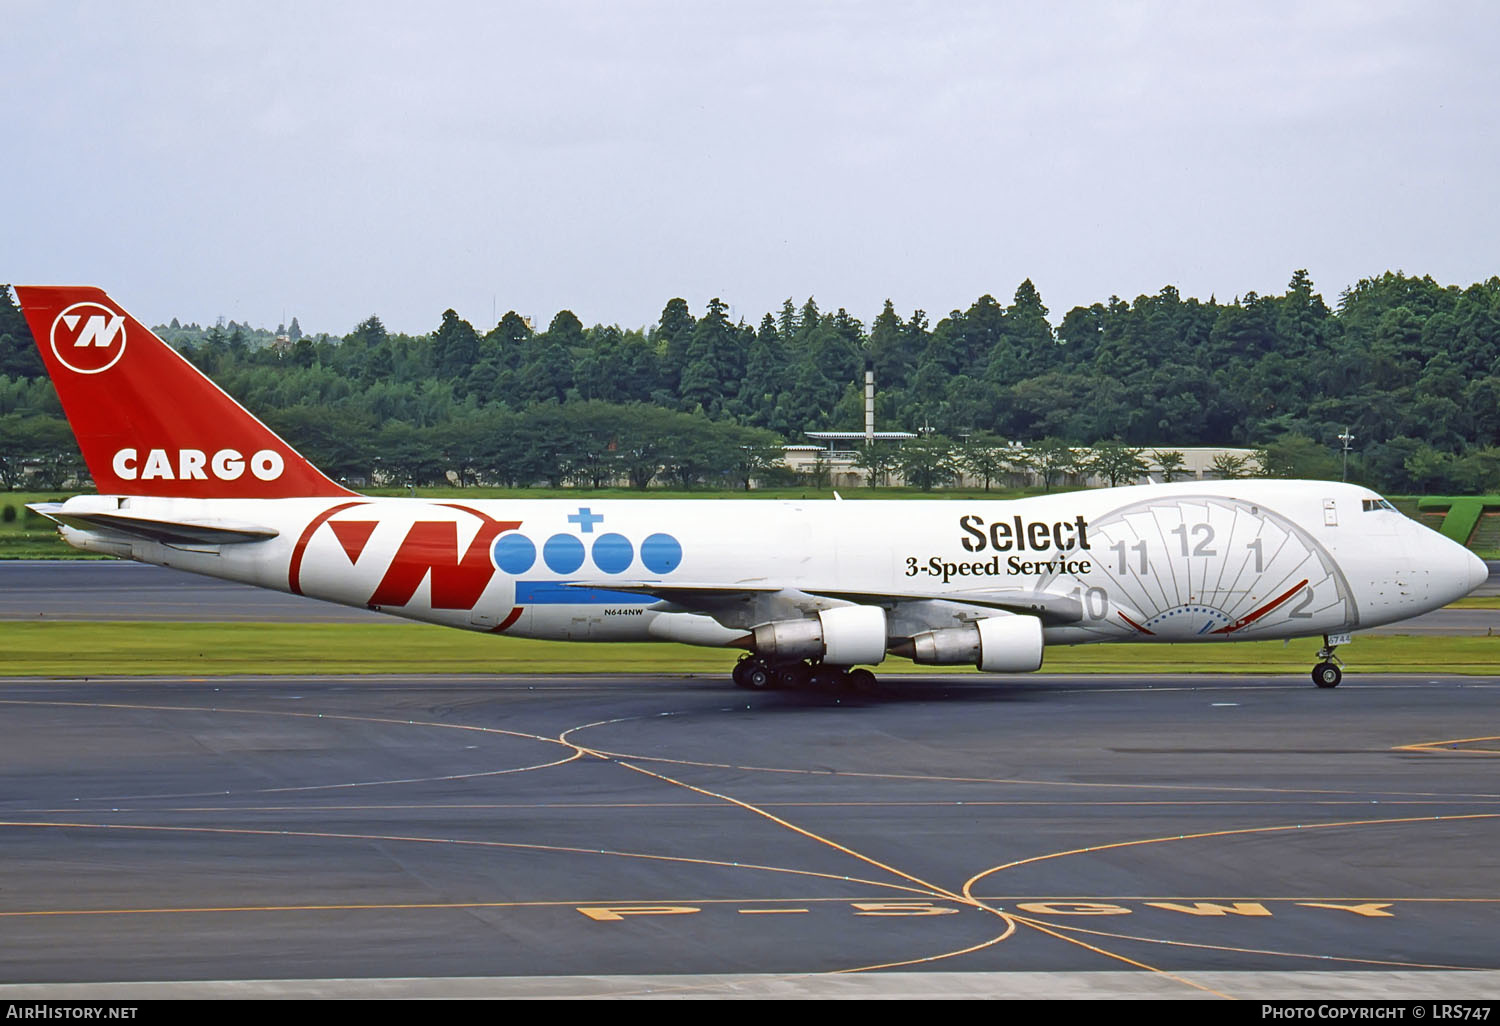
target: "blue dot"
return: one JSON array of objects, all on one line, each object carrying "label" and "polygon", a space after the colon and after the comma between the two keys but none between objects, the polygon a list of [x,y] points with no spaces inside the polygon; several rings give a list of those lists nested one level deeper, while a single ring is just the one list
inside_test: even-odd
[{"label": "blue dot", "polygon": [[621,573],[629,567],[634,557],[633,545],[626,537],[617,533],[609,533],[600,536],[593,544],[592,555],[595,565],[603,572],[613,574]]},{"label": "blue dot", "polygon": [[514,575],[526,572],[534,565],[536,557],[535,545],[528,537],[515,533],[507,533],[497,539],[493,547],[493,559],[496,566],[502,572]]},{"label": "blue dot", "polygon": [[675,569],[680,564],[682,556],[682,547],[676,538],[668,534],[658,533],[647,537],[641,545],[640,556],[642,563],[653,573],[665,574]]},{"label": "blue dot", "polygon": [[583,544],[577,536],[557,534],[547,540],[543,548],[543,558],[546,564],[553,572],[561,574],[571,574],[581,566],[584,560],[585,552]]}]

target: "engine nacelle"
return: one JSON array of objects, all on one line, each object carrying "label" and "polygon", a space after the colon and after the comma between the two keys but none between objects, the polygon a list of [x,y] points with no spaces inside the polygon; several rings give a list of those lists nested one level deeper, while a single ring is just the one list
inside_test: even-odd
[{"label": "engine nacelle", "polygon": [[980,661],[980,634],[972,625],[957,628],[941,629],[913,636],[909,655],[914,663],[929,665],[957,665],[967,663],[977,665]]},{"label": "engine nacelle", "polygon": [[952,665],[971,662],[980,670],[992,672],[1031,672],[1041,668],[1043,652],[1043,634],[1040,620],[1032,616],[1017,615],[983,618],[970,626],[937,630],[912,637],[911,658],[915,663],[933,665]]},{"label": "engine nacelle", "polygon": [[855,605],[820,611],[815,618],[771,622],[753,628],[754,648],[758,654],[771,663],[810,659],[819,659],[830,666],[879,665],[886,655],[886,614],[881,607]]}]

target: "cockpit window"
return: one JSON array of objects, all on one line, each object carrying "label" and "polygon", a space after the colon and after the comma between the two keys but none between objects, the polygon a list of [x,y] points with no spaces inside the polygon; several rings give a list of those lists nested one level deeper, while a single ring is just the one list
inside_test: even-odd
[{"label": "cockpit window", "polygon": [[1395,512],[1396,509],[1389,501],[1382,498],[1366,498],[1362,500],[1362,511],[1367,512],[1379,510],[1387,510]]}]

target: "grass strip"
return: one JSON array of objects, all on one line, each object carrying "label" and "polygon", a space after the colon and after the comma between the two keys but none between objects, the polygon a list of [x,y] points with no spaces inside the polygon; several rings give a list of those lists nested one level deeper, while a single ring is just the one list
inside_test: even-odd
[{"label": "grass strip", "polygon": [[1446,608],[1453,609],[1500,609],[1500,595],[1481,595],[1465,597],[1449,604]]},{"label": "grass strip", "polygon": [[[491,636],[401,621],[369,624],[317,624],[0,621],[0,675],[37,677],[282,675],[301,674],[428,674],[727,673],[740,652],[661,643],[586,644],[549,642]],[[1286,644],[1279,641],[1193,644],[1122,644],[1048,648],[1043,673],[1305,673],[1311,669],[1320,642],[1303,638]],[[1361,637],[1338,651],[1353,673],[1431,673],[1484,675],[1500,673],[1500,638],[1390,635]],[[879,668],[885,672],[974,672],[968,667],[920,667],[894,656]]]}]

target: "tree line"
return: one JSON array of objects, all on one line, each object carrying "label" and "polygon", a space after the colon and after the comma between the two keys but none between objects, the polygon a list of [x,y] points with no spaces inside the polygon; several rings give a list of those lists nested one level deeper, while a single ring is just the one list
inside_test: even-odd
[{"label": "tree line", "polygon": [[[774,478],[776,448],[809,430],[861,428],[865,364],[876,372],[878,427],[923,432],[938,449],[948,439],[986,439],[1079,446],[1108,441],[1127,448],[1158,450],[1207,445],[1265,449],[1274,473],[1335,478],[1342,472],[1339,434],[1353,435],[1348,476],[1392,492],[1474,492],[1500,489],[1500,276],[1463,288],[1394,272],[1359,281],[1329,306],[1299,270],[1279,296],[1242,295],[1228,302],[1184,298],[1170,285],[1153,295],[1074,307],[1056,325],[1029,279],[1005,305],[988,295],[931,323],[926,311],[899,314],[889,300],[867,326],[843,309],[826,313],[813,299],[737,323],[717,297],[697,316],[682,298],[667,301],[656,324],[639,328],[584,324],[563,309],[542,330],[512,310],[484,332],[448,309],[427,335],[393,334],[374,314],[342,336],[307,334],[295,323],[274,333],[237,324],[159,326],[157,332],[329,473],[353,480],[595,484],[614,479],[692,485]],[[0,484],[77,465],[60,409],[8,288],[0,288]]]}]

